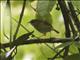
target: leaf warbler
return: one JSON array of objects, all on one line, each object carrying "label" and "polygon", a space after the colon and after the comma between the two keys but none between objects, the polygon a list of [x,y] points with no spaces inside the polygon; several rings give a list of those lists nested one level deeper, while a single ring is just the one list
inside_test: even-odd
[{"label": "leaf warbler", "polygon": [[47,22],[48,21],[37,19],[32,19],[30,22],[33,27],[41,33],[45,34],[44,35],[48,32],[52,31],[52,30],[56,32],[57,33],[59,33],[57,30],[52,27],[52,25]]}]

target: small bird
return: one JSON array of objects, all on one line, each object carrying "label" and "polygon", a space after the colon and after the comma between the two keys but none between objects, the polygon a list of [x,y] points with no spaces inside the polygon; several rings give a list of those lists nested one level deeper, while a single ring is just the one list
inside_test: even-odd
[{"label": "small bird", "polygon": [[33,27],[41,33],[45,34],[44,35],[48,32],[52,31],[52,30],[56,32],[57,33],[59,33],[57,30],[52,27],[52,25],[47,22],[48,21],[37,19],[32,19],[30,22]]}]

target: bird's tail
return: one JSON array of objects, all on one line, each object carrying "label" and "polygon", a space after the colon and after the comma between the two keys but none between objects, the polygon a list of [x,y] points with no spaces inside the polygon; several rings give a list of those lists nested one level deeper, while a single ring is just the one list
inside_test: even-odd
[{"label": "bird's tail", "polygon": [[60,32],[58,31],[57,30],[53,28],[53,32],[54,30],[57,34],[58,33]]}]

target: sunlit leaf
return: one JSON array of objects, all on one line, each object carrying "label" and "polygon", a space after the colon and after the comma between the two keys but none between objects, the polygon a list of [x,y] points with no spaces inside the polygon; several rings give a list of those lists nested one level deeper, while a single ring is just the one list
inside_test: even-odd
[{"label": "sunlit leaf", "polygon": [[69,42],[65,42],[67,43],[63,43],[55,47],[54,49],[62,48],[70,45],[72,43]]}]

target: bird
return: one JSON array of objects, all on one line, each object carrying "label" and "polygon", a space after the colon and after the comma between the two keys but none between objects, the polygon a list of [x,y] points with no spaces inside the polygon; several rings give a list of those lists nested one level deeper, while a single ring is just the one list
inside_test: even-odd
[{"label": "bird", "polygon": [[52,27],[52,25],[45,20],[36,19],[32,19],[30,22],[33,27],[41,33],[45,34],[44,35],[48,32],[51,32],[52,30],[56,32],[57,33],[59,33],[57,30]]}]

